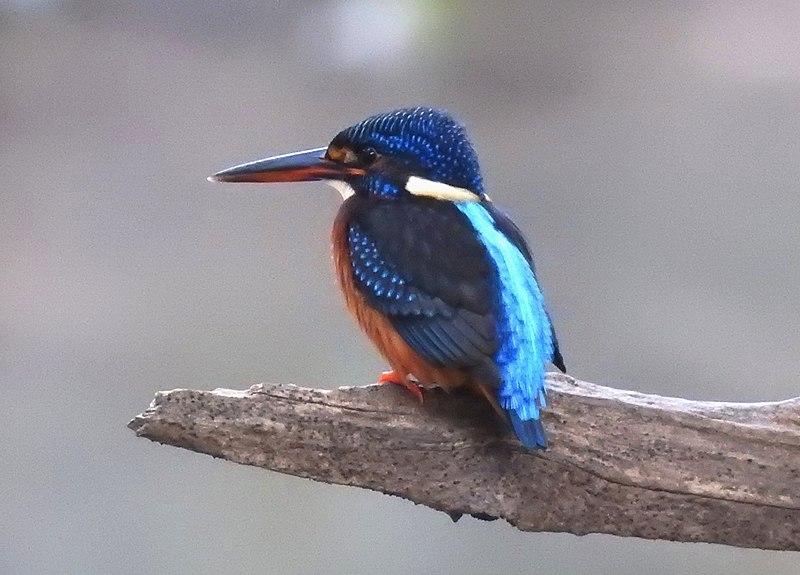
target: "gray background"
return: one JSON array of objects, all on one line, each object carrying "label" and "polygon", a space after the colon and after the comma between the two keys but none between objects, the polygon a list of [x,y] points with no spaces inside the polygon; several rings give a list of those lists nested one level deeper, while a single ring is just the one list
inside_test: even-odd
[{"label": "gray background", "polygon": [[720,400],[775,400],[798,395],[800,345],[797,184],[800,179],[800,11],[796,2],[652,2],[442,3],[419,0],[336,2],[69,2],[0,2],[0,369],[3,413],[0,419],[0,573],[73,573],[592,573],[798,573],[798,555],[598,536],[520,533],[503,522],[460,521],[395,498],[272,474],[137,439],[125,423],[148,404],[155,390],[178,387],[243,387],[266,380],[326,387],[373,382],[384,364],[349,320],[332,277],[328,235],[339,197],[320,183],[264,187],[211,185],[204,176],[235,163],[285,151],[324,145],[338,130],[372,113],[417,103],[449,108],[466,123],[480,153],[489,193],[512,213],[534,245],[542,281],[571,373],[591,381],[650,392]]}]

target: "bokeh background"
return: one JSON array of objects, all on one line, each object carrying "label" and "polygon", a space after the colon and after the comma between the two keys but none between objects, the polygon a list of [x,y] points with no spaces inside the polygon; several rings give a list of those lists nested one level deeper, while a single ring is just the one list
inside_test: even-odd
[{"label": "bokeh background", "polygon": [[329,257],[329,228],[340,199],[320,183],[264,187],[211,185],[204,177],[231,164],[285,151],[325,145],[338,130],[373,113],[418,103],[448,108],[466,123],[478,149],[490,195],[513,215],[530,239],[571,374],[591,381],[656,393],[718,400],[776,400],[800,394],[800,318],[798,314],[800,222],[800,9],[796,2],[439,2],[422,0],[310,2],[102,1],[0,0],[0,458],[0,572],[9,574],[270,573],[530,573],[547,574],[798,573],[798,555],[610,537],[520,533],[503,522],[452,521],[445,515],[395,498],[273,474],[137,439],[125,425],[161,388],[244,388],[263,380],[327,387],[372,382],[384,365],[350,321],[335,285]]}]

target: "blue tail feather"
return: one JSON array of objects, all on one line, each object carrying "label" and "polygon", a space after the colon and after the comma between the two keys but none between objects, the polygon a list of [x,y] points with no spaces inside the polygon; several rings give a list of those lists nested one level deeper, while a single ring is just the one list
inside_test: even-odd
[{"label": "blue tail feather", "polygon": [[507,413],[515,433],[517,437],[524,446],[529,449],[547,449],[547,441],[545,431],[542,423],[540,419],[533,419],[523,420],[516,412],[509,410]]}]

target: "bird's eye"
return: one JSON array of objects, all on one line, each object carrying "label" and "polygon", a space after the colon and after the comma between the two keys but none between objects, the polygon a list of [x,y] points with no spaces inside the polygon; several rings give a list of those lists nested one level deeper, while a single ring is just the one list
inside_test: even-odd
[{"label": "bird's eye", "polygon": [[368,166],[372,164],[377,160],[379,156],[375,149],[370,147],[368,147],[361,150],[358,157],[361,164],[365,166]]}]

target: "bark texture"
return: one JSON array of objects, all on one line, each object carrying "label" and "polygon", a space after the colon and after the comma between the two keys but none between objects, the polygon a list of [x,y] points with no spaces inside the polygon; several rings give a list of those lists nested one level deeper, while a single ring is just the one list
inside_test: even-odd
[{"label": "bark texture", "polygon": [[546,452],[525,451],[482,399],[428,390],[423,405],[395,385],[318,390],[279,384],[259,384],[246,391],[180,389],[158,393],[149,409],[128,424],[139,436],[242,463],[325,482],[361,487],[396,495],[450,514],[504,519],[522,530],[610,534],[679,541],[698,541],[779,550],[800,550],[800,397],[782,402],[746,404],[692,401],[613,389],[550,373],[547,380],[550,405],[544,416],[551,446]]}]

